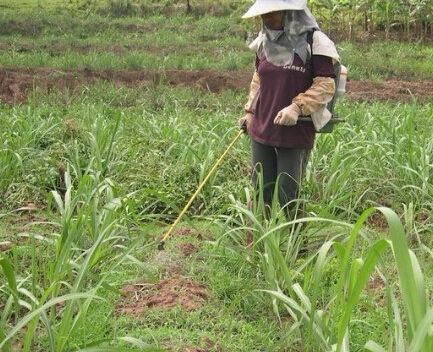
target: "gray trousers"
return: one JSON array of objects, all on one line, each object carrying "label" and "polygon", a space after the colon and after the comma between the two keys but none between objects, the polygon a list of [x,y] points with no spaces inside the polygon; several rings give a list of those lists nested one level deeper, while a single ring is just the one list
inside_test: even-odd
[{"label": "gray trousers", "polygon": [[[264,145],[252,140],[252,160],[253,166],[252,179],[254,187],[258,190],[260,179],[258,173],[262,174],[263,182],[263,195],[265,204],[269,205],[272,204],[272,200],[277,180],[278,178],[278,200],[281,207],[285,206],[292,201],[298,199],[301,181],[304,175],[311,149],[278,148]],[[287,207],[286,211],[288,211],[295,205],[293,201]]]}]

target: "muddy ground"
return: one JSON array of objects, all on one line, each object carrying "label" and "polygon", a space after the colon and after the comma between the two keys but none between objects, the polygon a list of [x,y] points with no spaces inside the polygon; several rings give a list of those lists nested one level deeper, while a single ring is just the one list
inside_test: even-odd
[{"label": "muddy ground", "polygon": [[[112,82],[118,86],[137,87],[144,87],[153,85],[162,78],[164,82],[173,86],[191,86],[217,93],[225,89],[238,90],[246,90],[249,86],[252,72],[242,71],[190,70],[166,70],[162,71],[152,70],[98,70],[86,69],[65,71],[49,68],[0,68],[0,99],[3,103],[12,104],[25,104],[34,87],[48,91],[52,89],[60,90],[65,89],[71,90],[83,86],[91,86],[99,81]],[[367,81],[349,79],[346,89],[346,97],[357,102],[379,100],[384,101],[407,102],[414,98],[419,101],[432,100],[433,81],[421,80],[406,81],[398,80],[390,80],[379,83]]]}]

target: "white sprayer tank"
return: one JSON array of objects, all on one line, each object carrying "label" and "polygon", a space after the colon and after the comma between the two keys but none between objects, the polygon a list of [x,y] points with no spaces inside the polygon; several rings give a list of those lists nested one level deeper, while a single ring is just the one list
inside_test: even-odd
[{"label": "white sprayer tank", "polygon": [[340,72],[340,76],[337,91],[337,95],[340,96],[344,95],[346,91],[347,73],[347,67],[343,65],[341,65]]}]

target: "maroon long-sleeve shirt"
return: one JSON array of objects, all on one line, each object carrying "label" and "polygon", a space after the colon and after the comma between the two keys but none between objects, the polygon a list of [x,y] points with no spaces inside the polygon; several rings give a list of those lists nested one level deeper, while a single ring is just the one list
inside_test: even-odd
[{"label": "maroon long-sleeve shirt", "polygon": [[314,145],[315,135],[315,130],[312,122],[299,122],[293,126],[287,126],[275,125],[273,121],[278,112],[292,103],[292,99],[300,93],[307,91],[311,86],[313,82],[313,78],[318,76],[325,77],[334,77],[334,69],[331,57],[317,55],[313,55],[313,65],[309,58],[304,65],[302,61],[295,53],[293,64],[289,66],[279,67],[268,62],[265,58],[256,60],[256,67],[260,80],[260,91],[253,120],[248,132],[253,139],[260,143],[271,146],[278,147],[312,149]]}]

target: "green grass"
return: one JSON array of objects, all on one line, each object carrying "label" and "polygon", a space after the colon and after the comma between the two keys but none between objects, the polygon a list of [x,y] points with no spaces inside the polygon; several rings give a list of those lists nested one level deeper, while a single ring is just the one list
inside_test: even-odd
[{"label": "green grass", "polygon": [[[368,79],[376,81],[391,79],[403,79],[407,80],[416,79],[431,79],[433,76],[433,68],[426,63],[433,58],[433,53],[430,46],[427,45],[390,41],[385,44],[383,42],[379,43],[365,44],[342,43],[340,51],[343,60],[348,66],[351,77],[355,79]],[[411,62],[410,66],[407,62]]]},{"label": "green grass", "polygon": [[[153,16],[109,18],[93,12],[79,12],[63,8],[53,15],[48,11],[24,12],[17,20],[12,13],[6,13],[0,20],[0,40],[9,44],[8,50],[1,50],[0,58],[4,67],[22,66],[52,67],[65,70],[70,68],[119,69],[163,68],[190,69],[214,69],[223,70],[230,69],[251,70],[252,64],[251,54],[245,43],[246,35],[258,29],[257,25],[242,21],[237,17],[203,15],[198,18],[177,12],[169,16],[157,14]],[[397,77],[407,79],[429,79],[433,77],[433,71],[429,64],[432,54],[431,46],[427,45],[392,41],[366,44],[341,41],[337,43],[344,63],[349,69],[349,77],[356,79],[369,79],[375,81]],[[194,44],[200,42],[200,47]]]},{"label": "green grass", "polygon": [[[338,114],[347,120],[330,134],[318,135],[301,196],[305,203],[308,217],[288,221],[275,203],[270,218],[265,220],[263,206],[259,201],[252,210],[246,204],[255,197],[250,181],[248,137],[242,135],[201,191],[165,245],[165,251],[157,251],[157,245],[214,164],[238,132],[237,119],[241,114],[247,91],[206,92],[192,87],[171,87],[163,80],[144,87],[118,86],[108,81],[70,89],[33,89],[26,105],[0,105],[0,241],[12,241],[12,248],[0,253],[0,347],[6,352],[19,348],[25,351],[185,351],[192,348],[213,351],[342,351],[349,346],[352,351],[430,351],[432,341],[428,333],[433,316],[428,297],[433,287],[431,278],[432,212],[431,137],[433,110],[431,102],[354,102],[342,97],[338,103]],[[245,45],[244,36],[255,24],[240,22],[241,2],[230,17],[225,7],[206,14],[200,8],[186,17],[182,12],[184,2],[171,2],[141,17],[125,16],[128,7],[91,2],[87,12],[62,9],[46,11],[50,3],[13,2],[24,11],[5,11],[0,19],[1,67],[47,67],[62,71],[86,67],[96,69],[182,69],[251,70],[253,58]],[[431,79],[433,74],[425,58],[431,57],[432,48],[392,42],[368,45],[339,43],[341,55],[355,79]],[[205,303],[196,309],[145,307],[141,315],[119,314],[119,303],[127,301],[120,288],[129,284],[151,285],[179,277],[191,279],[210,294]],[[256,242],[252,250],[244,250],[245,230],[253,231]],[[196,249],[187,256],[181,249],[188,244]]]},{"label": "green grass", "polygon": [[65,0],[16,0],[12,1],[4,0],[0,0],[0,7],[4,13],[5,12],[26,11],[38,9],[54,9],[67,3]]}]

